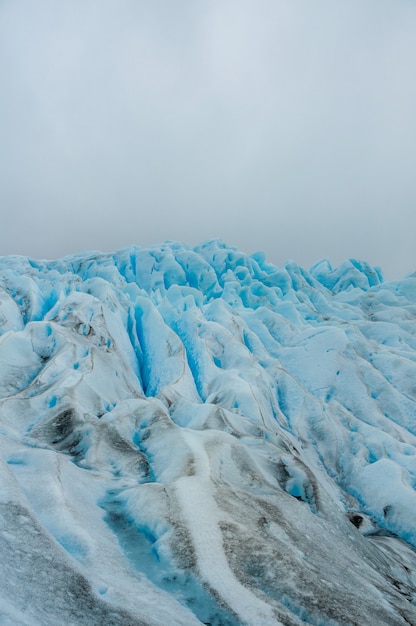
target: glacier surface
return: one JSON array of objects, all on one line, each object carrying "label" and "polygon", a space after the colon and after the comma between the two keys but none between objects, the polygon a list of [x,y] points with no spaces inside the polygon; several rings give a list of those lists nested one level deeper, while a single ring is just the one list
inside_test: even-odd
[{"label": "glacier surface", "polygon": [[0,623],[14,625],[225,625],[416,625],[416,275],[385,283],[380,271],[354,259],[334,268],[323,260],[307,271],[290,261],[282,269],[268,263],[261,253],[249,256],[216,240],[192,248],[172,242],[149,248],[129,247],[113,254],[85,253],[47,262],[14,256],[0,259]]}]

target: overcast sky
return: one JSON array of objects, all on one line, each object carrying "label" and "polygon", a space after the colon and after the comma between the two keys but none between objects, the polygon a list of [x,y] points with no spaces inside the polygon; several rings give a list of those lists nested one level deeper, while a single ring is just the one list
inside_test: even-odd
[{"label": "overcast sky", "polygon": [[172,239],[194,244],[217,236],[249,253],[264,249],[269,260],[280,265],[289,257],[306,267],[327,256],[334,265],[352,256],[382,267],[387,278],[399,278],[416,269],[416,1],[410,0],[61,0],[0,0],[0,252],[48,259],[83,250],[110,251],[133,243],[144,246]]}]

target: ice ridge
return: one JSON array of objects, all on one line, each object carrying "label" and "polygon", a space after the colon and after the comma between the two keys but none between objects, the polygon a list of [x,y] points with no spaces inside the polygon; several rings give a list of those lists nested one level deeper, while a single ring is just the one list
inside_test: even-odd
[{"label": "ice ridge", "polygon": [[50,261],[14,256],[0,259],[0,624],[126,624],[297,625],[395,625],[416,624],[416,275],[386,283],[380,270],[353,259],[334,269],[325,259],[306,271],[291,260],[279,269],[258,252],[250,256],[215,239],[193,248],[173,241],[149,248],[129,247],[112,254],[92,252]]}]

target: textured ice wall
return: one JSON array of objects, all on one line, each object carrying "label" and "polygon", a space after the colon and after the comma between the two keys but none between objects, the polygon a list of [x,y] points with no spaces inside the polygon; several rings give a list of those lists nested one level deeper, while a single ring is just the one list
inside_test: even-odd
[{"label": "textured ice wall", "polygon": [[15,257],[0,258],[0,525],[0,622],[7,624],[291,624],[416,624],[415,592],[416,500],[416,276],[385,284],[378,270],[352,260],[335,269],[323,261],[307,271],[290,261],[281,269],[267,263],[261,253],[250,257],[216,240],[192,249],[174,242],[147,249],[132,247],[113,254],[89,253],[51,262]]}]

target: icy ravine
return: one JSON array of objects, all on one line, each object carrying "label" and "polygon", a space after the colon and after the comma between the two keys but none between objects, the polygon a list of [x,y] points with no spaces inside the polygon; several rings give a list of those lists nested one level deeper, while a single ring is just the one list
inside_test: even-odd
[{"label": "icy ravine", "polygon": [[148,249],[132,247],[113,254],[89,253],[49,262],[9,256],[0,260],[0,624],[106,624],[319,625],[416,625],[416,276],[385,284],[379,271],[353,260],[333,269],[325,260],[307,271],[290,262],[281,269],[267,263],[261,253],[250,257],[215,240],[193,249],[172,242]]}]

